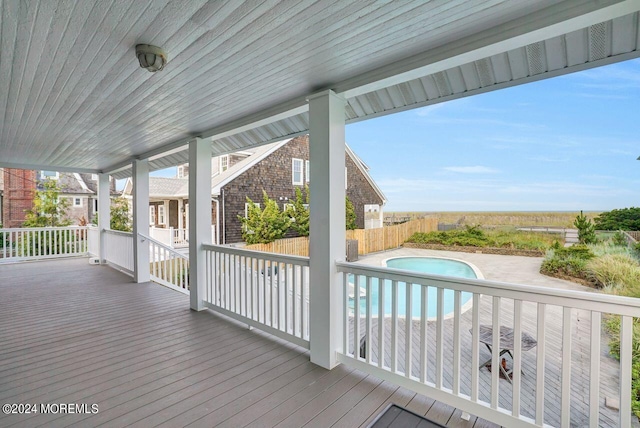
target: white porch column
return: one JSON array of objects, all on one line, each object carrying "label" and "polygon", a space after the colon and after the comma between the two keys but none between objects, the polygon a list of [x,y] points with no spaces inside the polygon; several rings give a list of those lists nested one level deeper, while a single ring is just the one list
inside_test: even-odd
[{"label": "white porch column", "polygon": [[211,243],[211,143],[209,139],[197,138],[189,144],[189,209],[188,213],[190,273],[189,279],[190,295],[190,306],[192,310],[200,311],[204,309],[203,298],[205,291],[205,254],[201,247],[204,244]]},{"label": "white porch column", "polygon": [[313,171],[313,177],[310,181],[310,256],[309,293],[310,305],[309,316],[311,361],[329,370],[337,365],[336,352],[342,344],[341,318],[343,289],[341,276],[337,272],[335,261],[345,260],[345,99],[329,90],[309,97],[310,137],[310,164]]},{"label": "white porch column", "polygon": [[181,198],[179,199],[178,200],[178,229],[184,229],[183,220],[183,199]]},{"label": "white porch column", "polygon": [[105,238],[103,230],[110,229],[110,189],[109,174],[98,174],[98,228],[100,240],[99,247],[99,259],[101,264],[106,264],[106,247]]},{"label": "white porch column", "polygon": [[135,160],[132,165],[133,195],[133,231],[134,253],[134,282],[139,283],[150,281],[150,271],[149,244],[148,240],[142,241],[138,236],[138,232],[147,235],[149,232],[149,171],[148,160]]}]

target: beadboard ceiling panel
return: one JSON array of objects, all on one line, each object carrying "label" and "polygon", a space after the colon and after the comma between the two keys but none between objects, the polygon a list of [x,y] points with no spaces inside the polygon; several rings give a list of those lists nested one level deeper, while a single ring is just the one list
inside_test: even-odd
[{"label": "beadboard ceiling panel", "polygon": [[[136,158],[149,157],[152,170],[184,162],[188,156],[179,148],[195,136],[211,137],[215,155],[298,135],[309,129],[305,97],[322,89],[333,89],[347,97],[347,120],[351,122],[637,56],[638,44],[638,0],[463,0],[346,2],[342,0],[257,1],[169,0],[0,0],[0,166],[22,165],[66,169],[127,172],[126,163]],[[604,10],[617,14],[614,19],[591,23],[583,28],[530,43],[518,37],[558,25],[572,19],[590,20]],[[138,67],[134,46],[139,43],[155,44],[167,50],[169,61],[163,72],[150,73]],[[420,73],[451,56],[500,42],[512,48],[435,71]],[[274,120],[256,120],[256,127],[236,126],[264,113],[273,111]],[[158,156],[165,148],[171,154]]]}]

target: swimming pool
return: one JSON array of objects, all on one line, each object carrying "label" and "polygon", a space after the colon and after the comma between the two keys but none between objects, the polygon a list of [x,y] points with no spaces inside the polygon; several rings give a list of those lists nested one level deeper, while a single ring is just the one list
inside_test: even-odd
[{"label": "swimming pool", "polygon": [[[423,257],[401,257],[386,260],[387,267],[431,274],[467,278],[477,278],[481,275],[478,270],[469,264],[461,261],[443,258]],[[421,284],[412,284],[412,303],[411,314],[412,318],[421,318]],[[437,315],[437,287],[427,287],[427,317],[434,320]],[[398,313],[399,317],[405,317],[407,312],[406,303],[406,284],[398,281]],[[377,278],[372,278],[371,285],[372,316],[379,316],[379,286]],[[384,279],[384,314],[389,317],[392,312],[392,282]],[[454,291],[445,289],[443,295],[443,313],[446,317],[454,311]],[[360,312],[362,316],[366,313],[366,279],[360,276],[359,283],[361,289],[360,304]],[[461,297],[461,305],[464,309],[466,304],[470,303],[472,293],[462,292]],[[349,280],[353,284],[353,275]],[[351,306],[353,309],[353,299],[351,299]]]}]

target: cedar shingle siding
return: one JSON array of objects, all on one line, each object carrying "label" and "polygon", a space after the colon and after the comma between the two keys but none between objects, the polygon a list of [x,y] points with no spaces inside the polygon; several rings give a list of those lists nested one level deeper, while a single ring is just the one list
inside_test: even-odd
[{"label": "cedar shingle siding", "polygon": [[[231,182],[223,187],[219,200],[224,202],[224,226],[220,225],[223,235],[224,243],[242,242],[241,223],[237,216],[244,216],[246,197],[251,198],[254,202],[262,204],[262,190],[264,189],[270,198],[276,200],[281,210],[288,201],[279,199],[286,197],[290,200],[295,199],[295,187],[301,188],[305,186],[293,186],[292,181],[292,159],[296,158],[304,161],[309,160],[309,150],[308,135],[295,138],[240,175]],[[345,153],[347,172],[347,195],[353,204],[356,214],[358,228],[364,228],[364,204],[378,204],[382,205],[383,201],[351,158]],[[288,236],[295,236],[291,231]],[[310,178],[313,180],[313,171]],[[306,169],[304,175],[306,181]],[[215,202],[213,208],[215,212]]]}]

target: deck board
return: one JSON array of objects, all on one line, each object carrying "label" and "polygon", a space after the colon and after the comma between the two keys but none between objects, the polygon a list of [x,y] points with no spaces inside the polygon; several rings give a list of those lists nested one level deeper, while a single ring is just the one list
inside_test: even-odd
[{"label": "deck board", "polygon": [[446,420],[451,427],[472,425],[459,419],[460,411],[343,365],[329,371],[311,364],[306,350],[208,311],[196,313],[190,310],[187,296],[152,283],[134,284],[128,276],[106,266],[89,266],[85,258],[0,265],[0,322],[4,327],[0,332],[0,398],[7,403],[96,403],[100,408],[98,414],[60,414],[0,415],[0,427],[71,426],[90,427],[102,424],[109,426],[274,427],[367,426],[390,402],[405,406],[423,415],[438,410],[438,417]]}]

